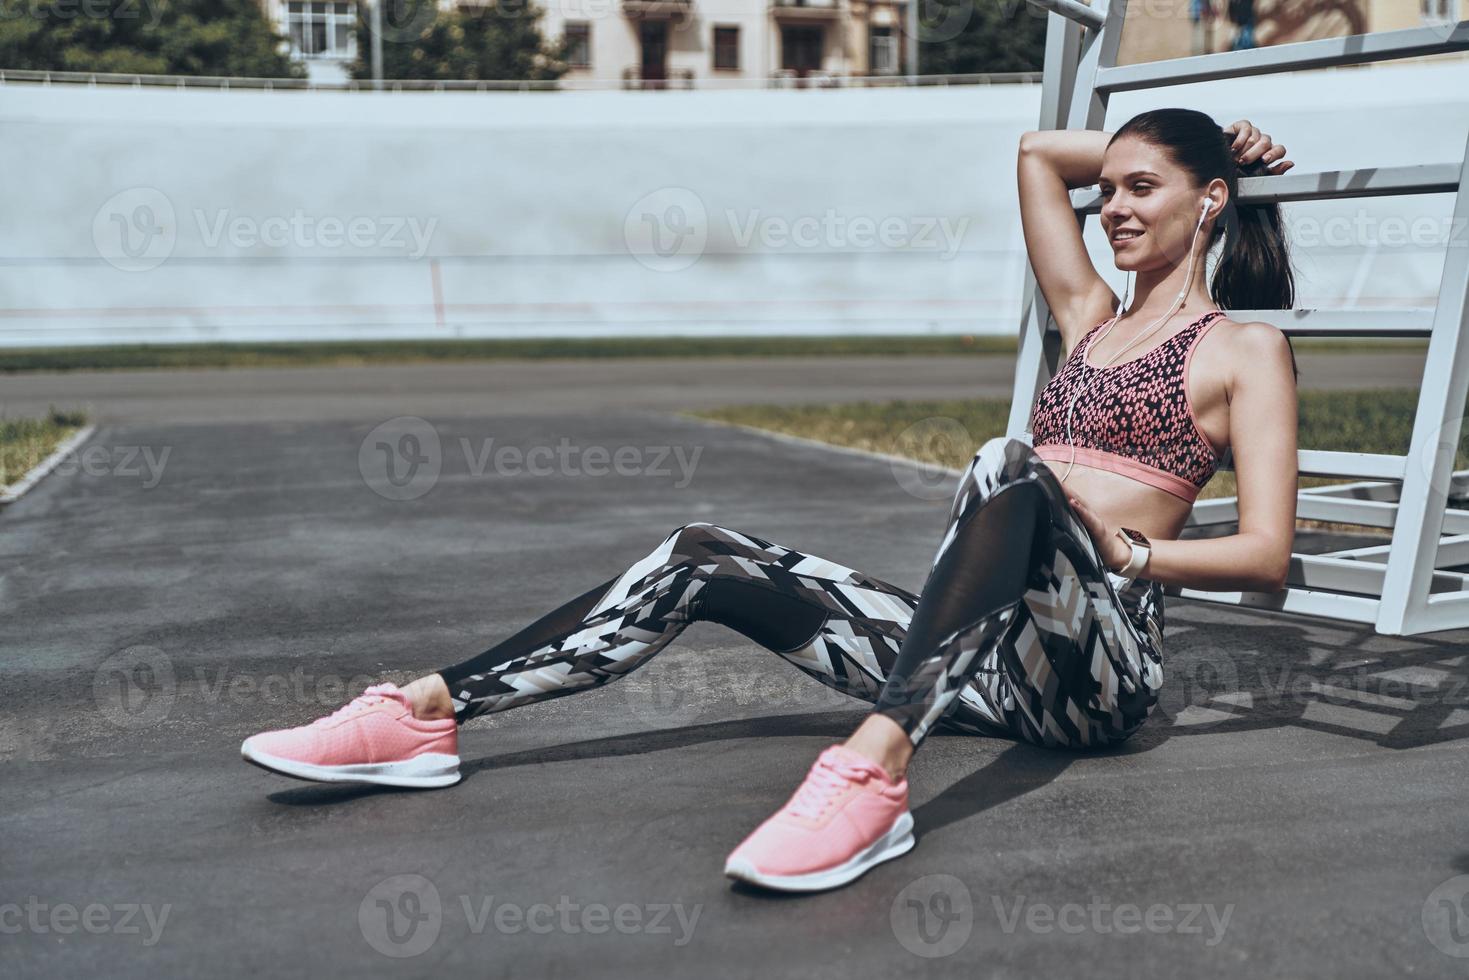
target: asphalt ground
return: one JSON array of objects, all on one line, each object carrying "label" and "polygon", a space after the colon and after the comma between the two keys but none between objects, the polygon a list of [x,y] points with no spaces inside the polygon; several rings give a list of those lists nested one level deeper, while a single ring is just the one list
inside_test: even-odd
[{"label": "asphalt ground", "polygon": [[[815,756],[862,720],[865,704],[827,690],[731,629],[698,622],[643,669],[604,688],[475,720],[460,735],[466,780],[451,789],[417,792],[298,783],[243,764],[237,750],[245,735],[323,715],[373,679],[407,679],[474,654],[646,555],[674,526],[707,520],[830,558],[917,591],[942,530],[954,481],[921,479],[912,468],[669,415],[667,408],[711,398],[778,401],[801,377],[764,363],[688,372],[630,396],[603,364],[495,367],[497,383],[474,387],[480,367],[292,372],[155,374],[147,390],[125,397],[108,387],[129,375],[71,375],[67,393],[93,391],[101,425],[81,454],[0,514],[0,661],[5,681],[0,737],[0,965],[6,976],[469,975],[484,976],[1192,976],[1306,977],[1461,976],[1469,959],[1469,859],[1463,805],[1469,772],[1466,632],[1385,638],[1357,625],[1173,598],[1166,604],[1165,698],[1141,732],[1118,749],[1084,755],[943,733],[928,738],[910,771],[918,847],[834,893],[783,898],[732,884],[720,874],[727,851],[788,797]],[[869,376],[806,377],[841,398],[903,397],[910,365]],[[386,453],[410,433],[422,467],[388,475]],[[16,392],[39,377],[0,380],[10,410],[41,392]],[[982,363],[952,381],[974,395]],[[233,420],[200,412],[217,395]]]},{"label": "asphalt ground", "polygon": [[[765,402],[793,404],[901,399],[1010,398],[1015,361],[1008,357],[802,357],[652,358],[611,358],[600,360],[500,360],[349,367],[29,373],[0,374],[0,411],[12,416],[35,415],[49,408],[86,409],[103,422],[200,422],[382,419],[408,413],[427,417],[599,413],[611,410],[670,410]],[[1418,386],[1423,370],[1423,353],[1376,352],[1365,354],[1301,354],[1297,356],[1301,389],[1353,389]]]}]

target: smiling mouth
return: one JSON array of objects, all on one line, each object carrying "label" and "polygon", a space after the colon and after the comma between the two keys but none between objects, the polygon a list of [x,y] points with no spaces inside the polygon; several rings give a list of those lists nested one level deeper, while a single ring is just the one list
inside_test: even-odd
[{"label": "smiling mouth", "polygon": [[1120,237],[1114,236],[1111,240],[1115,247],[1121,247],[1129,244],[1135,241],[1146,233],[1138,232],[1126,236]]}]

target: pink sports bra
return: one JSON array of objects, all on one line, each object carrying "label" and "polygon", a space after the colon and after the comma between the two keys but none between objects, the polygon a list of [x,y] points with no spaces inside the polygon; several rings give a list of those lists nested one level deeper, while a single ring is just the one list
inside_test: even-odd
[{"label": "pink sports bra", "polygon": [[1219,459],[1198,424],[1184,382],[1196,342],[1226,314],[1216,308],[1143,355],[1102,369],[1087,362],[1087,353],[1104,321],[1085,334],[1062,367],[1038,395],[1032,414],[1033,451],[1043,460],[1066,462],[1073,450],[1066,436],[1067,407],[1077,385],[1085,380],[1085,389],[1077,401],[1072,421],[1076,463],[1116,472],[1193,502],[1218,467]]}]

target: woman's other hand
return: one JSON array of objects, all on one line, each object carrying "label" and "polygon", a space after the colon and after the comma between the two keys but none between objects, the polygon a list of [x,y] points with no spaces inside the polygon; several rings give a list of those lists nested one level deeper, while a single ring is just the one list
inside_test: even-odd
[{"label": "woman's other hand", "polygon": [[1282,145],[1272,143],[1270,136],[1262,133],[1247,120],[1240,120],[1223,129],[1224,133],[1233,135],[1234,139],[1231,145],[1231,153],[1239,166],[1244,167],[1258,160],[1262,160],[1268,165],[1266,169],[1272,175],[1281,175],[1294,166],[1293,162],[1283,159],[1287,149]]}]

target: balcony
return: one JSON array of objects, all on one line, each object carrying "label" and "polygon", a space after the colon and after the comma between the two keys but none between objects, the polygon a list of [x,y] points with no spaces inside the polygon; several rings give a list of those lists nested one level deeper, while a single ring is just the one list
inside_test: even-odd
[{"label": "balcony", "polygon": [[666,70],[661,77],[643,77],[643,68],[635,65],[623,68],[621,81],[623,89],[639,90],[694,89],[694,71],[689,68],[674,68]]},{"label": "balcony", "polygon": [[769,9],[772,15],[783,20],[818,21],[836,20],[842,16],[843,10],[840,0],[770,0]]},{"label": "balcony", "polygon": [[624,15],[630,19],[685,19],[691,14],[692,0],[621,0],[621,8]]}]

